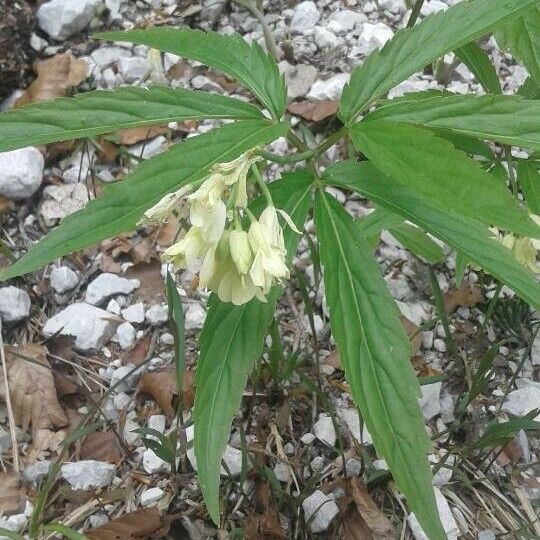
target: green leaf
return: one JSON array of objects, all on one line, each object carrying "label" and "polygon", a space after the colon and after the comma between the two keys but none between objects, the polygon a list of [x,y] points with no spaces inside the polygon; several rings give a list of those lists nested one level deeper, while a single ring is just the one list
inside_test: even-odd
[{"label": "green leaf", "polygon": [[443,249],[435,242],[423,231],[419,228],[407,223],[400,223],[389,229],[389,231],[400,243],[415,255],[433,264],[444,262],[446,258]]},{"label": "green leaf", "polygon": [[357,228],[362,235],[367,238],[380,234],[383,230],[387,230],[403,222],[402,218],[394,213],[383,208],[378,207],[373,212],[357,221]]},{"label": "green leaf", "polygon": [[522,160],[520,160],[517,165],[518,179],[528,208],[535,214],[540,215],[540,165],[536,163]]},{"label": "green leaf", "polygon": [[536,83],[536,82],[530,75],[518,90],[517,94],[525,98],[530,100],[534,99],[536,100],[540,99],[540,83]]},{"label": "green leaf", "polygon": [[0,115],[0,152],[26,146],[46,144],[51,142],[90,137],[123,129],[190,119],[219,118],[247,119],[252,118],[261,118],[261,113],[256,107],[240,100],[205,92],[191,91],[177,88],[153,87],[148,89],[137,87],[126,87],[111,91],[97,91],[80,94],[72,98],[64,98],[42,103],[38,103]]},{"label": "green leaf", "polygon": [[280,119],[285,112],[286,100],[286,89],[284,80],[273,57],[264,51],[257,42],[248,43],[241,37],[201,31],[187,28],[153,28],[123,32],[107,32],[98,34],[94,37],[115,41],[126,41],[140,44],[198,61],[229,75],[252,92],[269,110],[275,119]]},{"label": "green leaf", "polygon": [[527,416],[531,416],[532,418],[523,417],[500,423],[491,423],[486,429],[484,433],[477,442],[473,444],[472,448],[476,449],[491,448],[497,446],[504,445],[510,441],[520,430],[533,431],[540,431],[540,422],[533,420],[538,410],[534,414],[529,413]]},{"label": "green leaf", "polygon": [[540,228],[535,224],[512,196],[507,188],[483,170],[479,163],[473,160],[447,142],[425,129],[410,125],[380,121],[356,123],[350,130],[353,142],[372,162],[379,169],[401,183],[415,190],[435,206],[461,213],[480,220],[489,225],[494,225],[525,236],[540,237]]},{"label": "green leaf", "polygon": [[0,527],[0,533],[1,535],[6,537],[11,540],[27,540],[23,536],[2,527]]},{"label": "green leaf", "polygon": [[265,121],[246,120],[223,126],[196,137],[189,138],[171,147],[169,151],[152,158],[142,164],[123,181],[108,186],[103,195],[89,203],[87,207],[65,218],[62,223],[29,250],[27,254],[0,274],[0,279],[4,280],[30,272],[57,258],[120,233],[133,230],[145,211],[168,193],[203,177],[213,164],[232,160],[251,148],[267,143],[284,134],[288,128],[285,124],[271,124]]},{"label": "green leaf", "polygon": [[441,128],[465,135],[486,139],[505,144],[540,149],[540,102],[515,96],[501,96],[445,95],[407,101],[389,102],[366,117],[364,121],[380,120],[425,126],[431,128]]},{"label": "green leaf", "polygon": [[471,42],[456,50],[455,54],[470,70],[488,93],[499,94],[502,92],[498,75],[496,70],[488,55],[476,41]]},{"label": "green leaf", "polygon": [[428,17],[412,28],[400,30],[382,49],[371,54],[364,63],[353,71],[349,82],[343,90],[339,114],[340,118],[346,123],[352,122],[359,113],[375,100],[383,96],[392,88],[449,51],[456,50],[477,38],[487,33],[499,23],[518,14],[529,6],[533,5],[537,0],[509,0],[494,2],[490,0],[477,0],[473,2],[461,2],[450,8]]},{"label": "green leaf", "polygon": [[[265,304],[255,299],[241,306],[221,302],[215,295],[211,296],[206,320],[200,336],[200,355],[197,368],[197,387],[194,409],[195,432],[194,447],[197,460],[199,481],[209,513],[215,523],[219,523],[219,485],[221,457],[227,443],[233,418],[239,408],[244,389],[255,362],[261,355],[267,330],[273,316],[277,301],[281,295],[281,288],[275,286]],[[311,203],[310,186],[313,180],[307,172],[296,172],[284,175],[283,180],[269,184],[275,206],[288,212],[298,228],[302,229]],[[285,240],[290,263],[300,237],[288,228],[284,228]],[[261,213],[266,201],[261,197],[253,206],[253,212]]]},{"label": "green leaf", "polygon": [[516,59],[523,63],[537,84],[540,85],[540,6],[536,5],[531,7],[516,17],[497,28],[495,35],[497,42],[501,48],[509,50]]},{"label": "green leaf", "polygon": [[70,540],[88,540],[88,537],[60,523],[52,523],[43,526],[43,529],[53,532],[60,533],[64,537]]},{"label": "green leaf", "polygon": [[341,360],[353,397],[361,412],[378,453],[386,460],[396,482],[430,539],[445,539],[446,535],[440,523],[432,485],[432,476],[427,457],[431,447],[417,399],[420,395],[420,388],[410,362],[410,344],[399,318],[399,311],[393,301],[367,243],[362,240],[352,219],[336,200],[323,193],[318,193],[315,206],[315,219],[323,266],[326,296],[329,308],[332,332],[338,346]]},{"label": "green leaf", "polygon": [[431,201],[389,177],[385,176],[370,163],[364,162],[345,161],[331,166],[325,172],[324,178],[329,183],[359,192],[377,204],[400,215],[405,219],[409,220],[440,239],[453,248],[462,252],[466,259],[481,266],[497,279],[507,285],[536,309],[540,309],[540,285],[536,282],[536,277],[515,259],[512,252],[493,239],[489,230],[473,218],[468,218],[449,209],[433,205]]}]

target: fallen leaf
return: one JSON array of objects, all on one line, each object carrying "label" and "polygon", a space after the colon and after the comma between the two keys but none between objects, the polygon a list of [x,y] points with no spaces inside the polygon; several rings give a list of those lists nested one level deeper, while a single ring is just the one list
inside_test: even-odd
[{"label": "fallen leaf", "polygon": [[164,296],[164,282],[161,273],[161,263],[157,258],[149,262],[140,262],[130,267],[126,272],[125,276],[130,279],[138,279],[140,283],[140,287],[137,291],[138,296],[143,300],[147,302],[155,303],[157,299]]},{"label": "fallen leaf", "polygon": [[422,345],[422,333],[417,325],[401,314],[400,318],[403,326],[411,343],[411,356],[415,356],[419,351]]},{"label": "fallen leaf", "polygon": [[44,428],[46,429],[34,429],[32,435],[32,443],[29,447],[26,460],[29,464],[39,460],[44,459],[51,453],[59,454],[61,450],[61,446],[66,437],[66,430],[53,431],[50,429]]},{"label": "fallen leaf", "polygon": [[278,513],[273,504],[269,486],[267,482],[259,482],[256,487],[254,505],[258,508],[259,512],[248,516],[243,528],[245,540],[282,540],[288,538],[281,524]]},{"label": "fallen leaf", "polygon": [[122,450],[117,437],[113,431],[109,430],[104,432],[93,432],[88,434],[80,443],[80,456],[81,460],[91,460],[102,461],[116,464],[120,462],[122,458]]},{"label": "fallen leaf", "polygon": [[374,540],[392,540],[396,538],[394,532],[391,522],[375,503],[369,494],[365,486],[360,483],[358,479],[352,478],[350,482],[351,491],[351,495],[356,507],[357,511],[373,534]]},{"label": "fallen leaf", "polygon": [[452,314],[457,308],[462,306],[467,307],[472,307],[479,303],[481,303],[485,301],[484,295],[478,286],[474,285],[469,285],[464,283],[458,288],[453,287],[444,294],[444,306],[447,313]]},{"label": "fallen leaf", "polygon": [[17,474],[9,472],[0,473],[0,514],[9,515],[20,513],[24,506],[24,500],[19,477]]},{"label": "fallen leaf", "polygon": [[162,134],[169,134],[171,130],[166,126],[161,126],[146,126],[129,128],[118,132],[109,138],[111,140],[121,145],[132,145],[155,137]]},{"label": "fallen leaf", "polygon": [[168,521],[160,516],[159,511],[155,508],[144,509],[129,513],[115,519],[98,528],[91,529],[85,532],[86,537],[92,540],[129,540],[155,538],[163,538],[167,533],[169,529]]},{"label": "fallen leaf", "polygon": [[334,100],[329,100],[313,101],[306,100],[290,103],[287,107],[288,112],[296,116],[300,116],[306,120],[317,122],[336,114],[338,108],[339,102]]},{"label": "fallen leaf", "polygon": [[135,344],[130,350],[125,352],[122,358],[122,364],[125,365],[129,364],[134,365],[139,365],[143,363],[146,359],[151,343],[151,339],[149,335],[146,335]]},{"label": "fallen leaf", "polygon": [[[8,367],[8,381],[16,423],[25,431],[31,426],[33,431],[40,429],[59,428],[66,426],[68,422],[67,418],[58,400],[54,383],[54,378],[46,357],[46,348],[36,344],[28,344],[22,348],[6,347]],[[5,388],[1,387],[0,395],[5,396]]]},{"label": "fallen leaf", "polygon": [[35,102],[52,100],[64,96],[69,88],[77,86],[83,82],[87,77],[88,67],[84,60],[75,58],[69,53],[57,55],[49,59],[38,62],[34,65],[34,70],[37,75],[37,79],[33,82],[15,102],[15,107],[21,107],[27,104]]},{"label": "fallen leaf", "polygon": [[[173,404],[174,397],[178,395],[175,369],[167,369],[165,370],[145,373],[140,379],[138,387],[138,392],[151,396],[160,407],[166,416],[170,419],[174,417],[175,411]],[[183,381],[183,396],[184,408],[189,409],[193,404],[194,397],[193,382],[193,372],[185,371]]]}]

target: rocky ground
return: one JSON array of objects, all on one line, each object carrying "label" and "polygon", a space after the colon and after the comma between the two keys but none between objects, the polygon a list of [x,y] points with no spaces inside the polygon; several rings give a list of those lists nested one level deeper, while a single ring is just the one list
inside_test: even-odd
[{"label": "rocky ground", "polygon": [[[0,401],[0,526],[19,532],[56,519],[98,540],[128,524],[123,538],[242,538],[311,538],[394,538],[390,522],[403,538],[426,538],[389,480],[385,462],[377,458],[351,400],[330,333],[319,270],[306,239],[301,242],[293,277],[278,310],[284,363],[276,368],[267,351],[251,379],[224,458],[229,472],[222,475],[224,521],[219,532],[207,517],[196,476],[189,427],[198,334],[204,322],[207,296],[195,290],[195,276],[186,272],[176,277],[185,312],[188,370],[185,374],[179,428],[178,472],[146,445],[138,428],[151,428],[166,434],[176,428],[177,390],[173,368],[174,346],[162,284],[166,270],[158,256],[177,234],[177,225],[155,230],[145,228],[89,248],[0,287],[0,307],[7,372],[0,389],[5,399],[7,380],[14,408],[15,428],[4,400]],[[422,381],[422,411],[434,444],[433,456],[437,500],[448,538],[515,538],[521,531],[540,531],[533,523],[540,494],[537,438],[523,430],[509,441],[496,441],[481,450],[471,448],[491,420],[503,421],[532,412],[540,403],[540,384],[535,381],[540,360],[540,337],[536,337],[537,317],[505,288],[486,326],[483,322],[497,285],[479,271],[468,270],[462,288],[454,285],[455,254],[446,250],[447,262],[431,267],[411,254],[387,232],[376,250],[381,269],[401,310],[413,344],[412,361]],[[21,6],[32,11],[33,31],[27,36],[29,54],[49,63],[38,66],[34,83],[26,89],[23,76],[13,77],[1,109],[93,89],[155,83],[236,95],[244,93],[232,80],[170,54],[159,55],[143,46],[95,41],[88,37],[93,30],[169,25],[214,29],[264,43],[263,29],[256,17],[241,4],[217,0],[54,0]],[[211,129],[215,122],[185,123],[126,131],[110,137],[0,153],[1,264],[19,255],[61,221],[135,166],[138,161],[164,151],[173,141]],[[411,11],[405,0],[339,0],[303,1],[268,0],[262,3],[266,26],[275,39],[288,85],[292,116],[310,120],[318,138],[335,129],[335,104],[352,68],[404,26]],[[436,69],[412,77],[391,92],[391,97],[431,89],[481,93],[482,89],[467,68],[448,54]],[[528,74],[489,39],[483,45],[495,61],[507,93],[513,93]],[[464,412],[458,405],[480,361],[500,342],[486,386]],[[362,217],[372,211],[369,202],[333,190],[354,216]],[[422,16],[445,8],[455,1],[429,0],[422,9]],[[433,275],[444,298],[443,314],[436,309],[431,281]],[[275,153],[288,153],[286,140],[272,144]],[[342,149],[331,148],[324,157],[329,162],[339,157]],[[249,453],[249,466],[241,466]]]}]

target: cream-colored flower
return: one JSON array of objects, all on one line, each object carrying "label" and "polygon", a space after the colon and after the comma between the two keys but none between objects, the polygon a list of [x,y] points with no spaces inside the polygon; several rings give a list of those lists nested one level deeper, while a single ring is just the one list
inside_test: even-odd
[{"label": "cream-colored flower", "polygon": [[200,228],[196,227],[191,227],[182,239],[168,248],[163,255],[163,259],[171,262],[176,268],[189,268],[200,258],[204,256],[208,250],[214,247],[206,241]]},{"label": "cream-colored flower", "polygon": [[140,220],[139,224],[157,224],[165,222],[173,211],[179,206],[186,195],[192,191],[192,185],[189,184],[176,191],[166,195],[156,204],[145,212],[142,219]]},{"label": "cream-colored flower", "polygon": [[229,241],[231,257],[239,274],[246,275],[250,270],[253,260],[253,256],[247,232],[240,230],[232,230],[230,233]]},{"label": "cream-colored flower", "polygon": [[524,266],[535,273],[540,273],[540,268],[537,262],[537,241],[527,237],[518,237],[510,233],[504,235],[497,229],[491,228],[496,240],[509,250],[511,250],[517,260]]}]

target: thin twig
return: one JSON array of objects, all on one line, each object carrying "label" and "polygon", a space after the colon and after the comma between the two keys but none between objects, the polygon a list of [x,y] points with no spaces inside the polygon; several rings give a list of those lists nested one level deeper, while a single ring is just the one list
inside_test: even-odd
[{"label": "thin twig", "polygon": [[5,390],[5,397],[9,422],[10,433],[12,444],[13,467],[15,471],[18,475],[20,471],[17,438],[15,426],[15,420],[12,406],[8,379],[7,366],[5,354],[1,321],[0,324],[0,356],[2,363],[2,367]]}]

